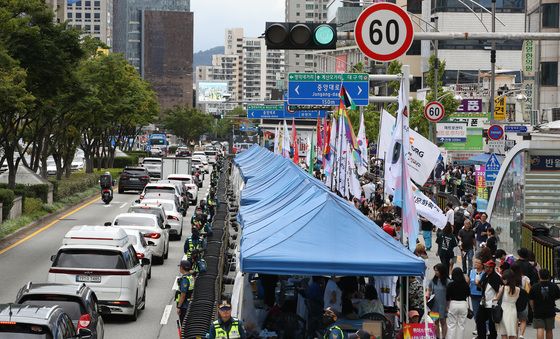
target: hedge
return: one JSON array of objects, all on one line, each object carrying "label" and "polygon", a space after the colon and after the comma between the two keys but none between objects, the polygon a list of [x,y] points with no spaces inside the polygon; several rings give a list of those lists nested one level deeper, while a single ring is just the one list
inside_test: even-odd
[{"label": "hedge", "polygon": [[40,200],[42,199],[26,197],[23,204],[23,213],[28,215],[38,211],[41,211],[43,207],[43,202]]},{"label": "hedge", "polygon": [[[115,157],[113,163],[113,167],[111,168],[123,168],[127,166],[138,166],[138,162],[139,156],[137,155],[128,155],[130,156],[122,157]],[[94,158],[94,167],[99,167],[99,162],[100,162],[102,158]],[[103,167],[105,164],[103,161],[101,164]]]},{"label": "hedge", "polygon": [[[49,185],[47,184],[25,185],[26,184],[16,184],[16,188],[12,189],[16,196],[21,196],[25,198],[37,198],[46,203],[48,199]],[[4,183],[0,184],[0,188],[8,189],[8,185]]]},{"label": "hedge", "polygon": [[0,188],[0,201],[2,204],[2,220],[6,220],[8,216],[13,205],[13,203],[15,196],[14,192],[12,190]]},{"label": "hedge", "polygon": [[57,201],[64,197],[69,196],[78,192],[83,191],[97,184],[99,178],[99,174],[93,173],[72,173],[70,177],[59,181],[55,180],[50,180],[54,187],[54,200]]},{"label": "hedge", "polygon": [[140,158],[147,157],[149,155],[148,152],[144,151],[126,151],[128,152],[124,152],[129,156],[136,156]]}]

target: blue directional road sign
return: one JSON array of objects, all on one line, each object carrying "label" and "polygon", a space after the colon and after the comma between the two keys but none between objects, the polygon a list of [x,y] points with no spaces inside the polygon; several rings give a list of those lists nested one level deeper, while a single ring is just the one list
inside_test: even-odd
[{"label": "blue directional road sign", "polygon": [[291,118],[300,119],[317,119],[318,117],[323,118],[327,116],[327,111],[323,110],[301,110],[289,111],[288,109],[287,102],[283,105],[247,105],[247,117],[250,119],[293,119]]},{"label": "blue directional road sign", "polygon": [[523,125],[505,125],[504,130],[505,128],[505,132],[516,133],[524,133],[528,132],[528,127]]},{"label": "blue directional road sign", "polygon": [[492,153],[485,166],[485,171],[486,181],[489,182],[495,182],[501,166],[495,154],[493,153]]},{"label": "blue directional road sign", "polygon": [[337,106],[339,103],[341,86],[343,85],[355,104],[359,106],[367,106],[369,103],[369,74],[360,74],[313,73],[289,73],[288,80],[288,105],[310,105]]}]

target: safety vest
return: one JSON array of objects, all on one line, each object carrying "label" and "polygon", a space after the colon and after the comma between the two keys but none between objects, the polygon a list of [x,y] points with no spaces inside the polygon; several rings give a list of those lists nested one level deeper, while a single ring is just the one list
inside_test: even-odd
[{"label": "safety vest", "polygon": [[194,244],[192,238],[189,238],[188,241],[188,251],[184,254],[188,254],[190,258],[190,252],[191,254],[194,249],[198,249],[200,248],[200,244]]},{"label": "safety vest", "polygon": [[215,338],[218,339],[236,339],[241,338],[240,334],[239,325],[239,321],[236,319],[232,319],[232,323],[229,332],[226,332],[226,330],[222,328],[221,323],[220,325],[219,320],[214,321],[213,324],[215,331]]},{"label": "safety vest", "polygon": [[327,331],[324,336],[324,339],[329,339],[330,334],[334,331],[337,330],[341,335],[341,337],[335,339],[344,339],[344,333],[340,327],[335,325],[333,326],[331,326]]},{"label": "safety vest", "polygon": [[182,279],[185,278],[187,279],[189,283],[189,287],[187,293],[187,298],[188,300],[191,296],[194,289],[194,286],[195,282],[194,277],[190,274],[181,276],[177,281],[179,288],[179,289],[176,293],[176,304],[178,305],[181,296],[180,285]]}]

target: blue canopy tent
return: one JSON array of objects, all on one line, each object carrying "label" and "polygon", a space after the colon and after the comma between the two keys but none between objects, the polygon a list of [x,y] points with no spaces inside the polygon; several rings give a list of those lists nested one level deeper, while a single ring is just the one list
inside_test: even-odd
[{"label": "blue canopy tent", "polygon": [[287,275],[333,275],[418,276],[424,275],[425,263],[392,238],[376,225],[360,213],[352,214],[327,192],[317,191],[317,195],[289,213],[271,223],[266,220],[244,228],[242,232],[240,255],[241,271],[248,272]]}]

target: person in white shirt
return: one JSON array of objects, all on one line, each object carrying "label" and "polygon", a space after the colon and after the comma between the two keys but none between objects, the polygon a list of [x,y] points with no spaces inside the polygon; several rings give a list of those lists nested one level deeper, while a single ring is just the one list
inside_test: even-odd
[{"label": "person in white shirt", "polygon": [[454,224],[454,213],[453,204],[451,203],[447,203],[446,212],[447,222],[453,226]]},{"label": "person in white shirt", "polygon": [[342,290],[338,287],[337,283],[341,279],[338,277],[332,276],[328,281],[325,288],[324,297],[324,309],[330,308],[339,315],[342,311]]}]

